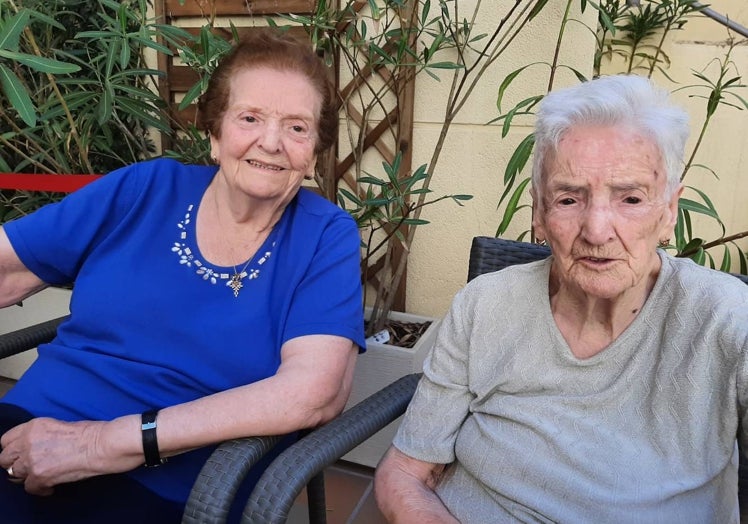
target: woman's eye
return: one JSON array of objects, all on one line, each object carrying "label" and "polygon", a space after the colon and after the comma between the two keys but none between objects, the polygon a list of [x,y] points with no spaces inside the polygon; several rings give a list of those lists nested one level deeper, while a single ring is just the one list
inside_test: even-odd
[{"label": "woman's eye", "polygon": [[256,121],[255,117],[250,115],[251,116],[244,116],[243,119],[245,122],[252,123],[256,122]]},{"label": "woman's eye", "polygon": [[559,203],[560,205],[565,206],[571,205],[575,203],[575,200],[572,198],[564,198],[559,201]]},{"label": "woman's eye", "polygon": [[291,128],[295,133],[300,134],[306,133],[306,128],[300,125],[295,125]]},{"label": "woman's eye", "polygon": [[629,196],[624,199],[624,202],[628,204],[637,204],[641,202],[641,199],[638,197],[633,196]]}]

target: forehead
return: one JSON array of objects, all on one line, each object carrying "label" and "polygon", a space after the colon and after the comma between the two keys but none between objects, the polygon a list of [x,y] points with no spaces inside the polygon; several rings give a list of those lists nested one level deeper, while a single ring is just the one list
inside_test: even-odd
[{"label": "forehead", "polygon": [[264,66],[244,68],[236,72],[231,79],[230,85],[229,108],[249,108],[263,110],[283,115],[316,119],[320,113],[322,100],[321,96],[308,78],[302,73],[290,70],[282,70]]},{"label": "forehead", "polygon": [[627,127],[607,126],[577,126],[571,128],[562,135],[555,153],[550,155],[545,164],[544,185],[551,190],[557,185],[585,186],[598,184],[613,185],[633,185],[664,188],[666,176],[661,155],[654,141],[637,131]]}]

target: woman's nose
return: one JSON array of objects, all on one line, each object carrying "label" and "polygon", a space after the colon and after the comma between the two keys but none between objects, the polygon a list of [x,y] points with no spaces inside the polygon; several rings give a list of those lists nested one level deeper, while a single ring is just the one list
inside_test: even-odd
[{"label": "woman's nose", "polygon": [[279,123],[270,121],[264,126],[259,143],[263,149],[269,152],[279,152],[281,145],[281,127]]},{"label": "woman's nose", "polygon": [[609,205],[604,205],[594,204],[586,209],[582,217],[582,222],[581,227],[583,235],[586,241],[594,245],[600,245],[608,242],[615,236],[614,215],[613,211]]}]

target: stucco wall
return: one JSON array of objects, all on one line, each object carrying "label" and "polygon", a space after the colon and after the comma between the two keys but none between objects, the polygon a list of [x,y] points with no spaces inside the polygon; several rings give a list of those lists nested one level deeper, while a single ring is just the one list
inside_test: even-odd
[{"label": "stucco wall", "polygon": [[[507,138],[501,139],[498,125],[484,125],[496,115],[495,100],[499,84],[508,73],[527,63],[550,60],[565,0],[551,0],[546,9],[506,56],[491,69],[453,127],[439,161],[432,187],[436,194],[453,193],[469,193],[475,197],[462,208],[446,201],[426,209],[422,215],[433,223],[418,230],[409,263],[407,290],[407,308],[409,312],[438,316],[446,311],[453,295],[465,284],[470,242],[475,235],[494,235],[501,218],[496,206],[501,193],[504,168],[516,145],[530,130],[531,121],[525,121],[526,127],[515,126]],[[718,112],[696,162],[708,165],[719,174],[719,182],[704,170],[689,173],[686,183],[705,188],[726,224],[728,233],[748,230],[748,172],[748,123],[747,112],[727,108]],[[669,76],[685,85],[693,82],[690,68],[701,69],[713,58],[723,56],[728,33],[724,27],[709,19],[693,19],[679,32],[667,51],[673,63]],[[414,144],[414,166],[428,161],[438,132],[447,82],[437,83],[422,74],[417,80]],[[578,23],[570,23],[568,27],[560,61],[575,67],[586,75],[590,75],[594,42],[590,32]],[[547,71],[538,69],[537,74],[523,76],[512,92],[514,101],[544,91],[547,83]],[[718,0],[710,3],[715,10],[744,25],[748,25],[748,5],[742,0]],[[704,101],[692,98],[684,91],[675,96],[686,105],[695,126],[703,121]],[[733,52],[733,59],[745,77],[748,76],[748,45],[742,45]],[[528,212],[516,219],[507,237],[514,238],[529,227],[530,216]],[[592,9],[573,15],[591,26],[596,19]],[[557,87],[578,81],[567,73],[555,81]],[[660,76],[657,81],[672,89],[678,87]],[[709,239],[720,234],[712,226],[705,236]],[[499,5],[495,5],[496,16],[500,16]],[[743,250],[748,249],[748,242],[742,241]],[[742,90],[742,96],[748,98],[748,93]]]}]

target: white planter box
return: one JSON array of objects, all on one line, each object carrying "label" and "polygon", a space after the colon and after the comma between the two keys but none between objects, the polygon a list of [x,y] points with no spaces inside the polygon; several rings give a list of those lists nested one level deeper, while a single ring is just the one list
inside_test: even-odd
[{"label": "white planter box", "polygon": [[[403,376],[415,372],[421,372],[424,359],[434,343],[441,319],[402,313],[392,312],[391,318],[408,322],[416,322],[431,321],[432,323],[413,348],[403,348],[386,344],[372,343],[367,345],[367,352],[358,356],[353,382],[352,391],[346,407],[352,406]],[[400,417],[343,457],[344,460],[374,468],[389,447],[400,422]]]},{"label": "white planter box", "polygon": [[[70,290],[57,288],[47,288],[23,301],[23,307],[12,305],[4,308],[0,314],[0,333],[6,333],[69,314]],[[32,350],[0,360],[0,376],[17,379],[25,372],[28,367],[37,358],[36,350]]]}]

